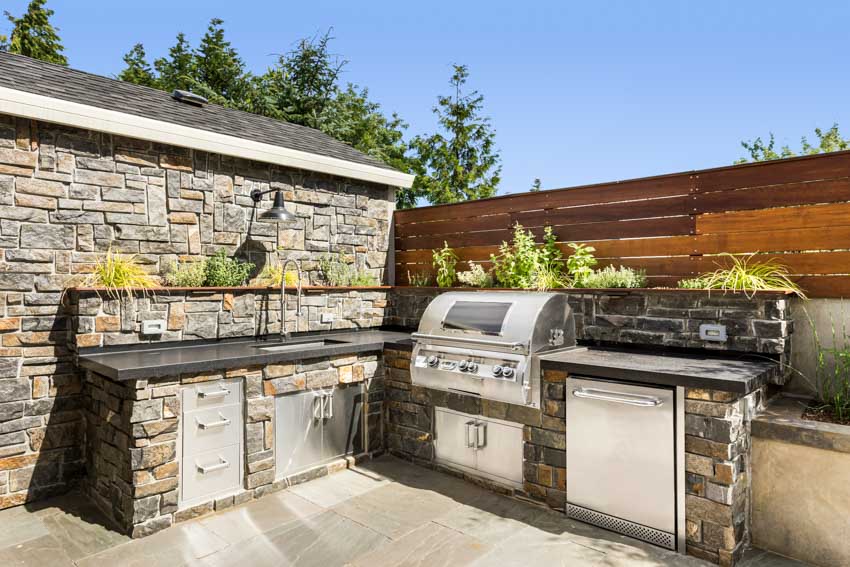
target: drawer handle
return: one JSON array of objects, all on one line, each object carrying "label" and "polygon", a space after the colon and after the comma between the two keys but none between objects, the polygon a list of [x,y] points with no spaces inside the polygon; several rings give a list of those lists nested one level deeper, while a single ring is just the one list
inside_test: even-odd
[{"label": "drawer handle", "polygon": [[223,398],[230,394],[230,390],[222,386],[216,390],[204,390],[198,389],[197,392],[199,398],[205,399],[209,398],[210,399]]},{"label": "drawer handle", "polygon": [[199,428],[204,429],[210,429],[219,427],[223,427],[227,426],[231,424],[231,420],[226,418],[223,414],[219,413],[220,420],[212,422],[203,422],[198,418],[196,416],[196,421]]},{"label": "drawer handle", "polygon": [[605,401],[643,407],[656,407],[660,406],[664,403],[661,399],[649,396],[644,396],[612,391],[597,389],[589,389],[579,388],[572,391],[573,395],[578,398]]},{"label": "drawer handle", "polygon": [[220,462],[215,464],[206,466],[196,463],[196,465],[200,473],[205,475],[205,474],[216,471],[228,468],[230,463],[225,459],[220,456],[219,457]]}]

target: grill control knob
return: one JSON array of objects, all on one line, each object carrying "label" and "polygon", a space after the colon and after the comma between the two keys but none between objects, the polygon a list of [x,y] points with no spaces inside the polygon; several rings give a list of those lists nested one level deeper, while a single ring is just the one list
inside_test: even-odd
[{"label": "grill control knob", "polygon": [[503,368],[501,366],[497,365],[493,367],[493,375],[499,377],[497,376],[501,376],[503,372]]},{"label": "grill control knob", "polygon": [[511,378],[514,374],[514,369],[510,367],[504,367],[502,370],[502,376],[506,378]]},{"label": "grill control knob", "polygon": [[464,360],[460,361],[458,366],[461,371],[466,371],[468,368],[468,362]]},{"label": "grill control knob", "polygon": [[478,367],[477,363],[471,362],[469,362],[467,368],[468,371],[473,373],[477,373]]},{"label": "grill control knob", "polygon": [[429,366],[434,367],[439,363],[439,360],[437,356],[433,355],[432,355],[428,357],[426,361]]}]

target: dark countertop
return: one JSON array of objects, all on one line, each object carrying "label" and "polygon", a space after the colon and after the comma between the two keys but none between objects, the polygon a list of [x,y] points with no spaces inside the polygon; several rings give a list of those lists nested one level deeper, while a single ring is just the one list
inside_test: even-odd
[{"label": "dark countertop", "polygon": [[188,341],[158,344],[129,345],[125,347],[111,347],[80,353],[78,361],[79,366],[117,380],[143,379],[180,374],[271,364],[290,361],[382,350],[386,347],[409,350],[411,342],[409,332],[382,330],[364,330],[360,331],[344,331],[311,335],[293,336],[287,343],[306,343],[324,339],[343,342],[279,352],[261,350],[258,346],[270,346],[280,342],[277,336],[220,341]]},{"label": "dark countertop", "polygon": [[779,369],[778,363],[763,359],[754,359],[743,355],[737,357],[730,353],[723,356],[711,354],[685,354],[596,347],[581,347],[574,349],[541,356],[541,368],[566,370],[572,374],[645,383],[727,391],[743,394],[747,394],[767,383],[769,378]]}]

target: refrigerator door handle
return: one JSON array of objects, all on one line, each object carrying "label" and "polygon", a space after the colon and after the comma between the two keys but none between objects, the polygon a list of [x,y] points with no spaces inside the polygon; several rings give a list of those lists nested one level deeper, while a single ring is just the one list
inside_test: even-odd
[{"label": "refrigerator door handle", "polygon": [[642,407],[660,407],[664,402],[660,398],[649,396],[645,396],[600,389],[584,388],[577,388],[571,391],[574,397],[586,399],[604,401],[623,404]]}]

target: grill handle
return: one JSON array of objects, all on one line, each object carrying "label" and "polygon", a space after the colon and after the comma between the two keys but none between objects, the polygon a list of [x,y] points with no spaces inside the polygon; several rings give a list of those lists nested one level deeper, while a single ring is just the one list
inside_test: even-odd
[{"label": "grill handle", "polygon": [[448,341],[457,343],[470,344],[499,347],[503,348],[507,347],[514,351],[523,350],[524,344],[520,342],[505,342],[494,340],[483,339],[468,337],[445,336],[420,333],[412,333],[411,336],[414,339],[429,340],[435,340]]},{"label": "grill handle", "polygon": [[642,407],[657,407],[663,405],[663,400],[654,397],[629,394],[599,389],[581,388],[577,388],[572,391],[573,396],[579,398],[611,402]]}]

